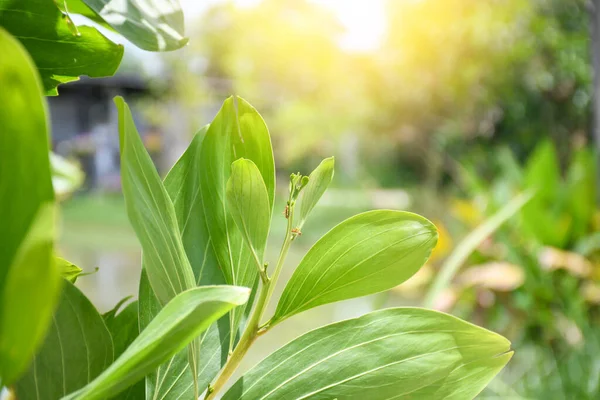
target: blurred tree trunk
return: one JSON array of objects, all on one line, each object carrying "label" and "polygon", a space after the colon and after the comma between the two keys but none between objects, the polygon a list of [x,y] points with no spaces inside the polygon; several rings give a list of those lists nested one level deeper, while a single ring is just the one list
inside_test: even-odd
[{"label": "blurred tree trunk", "polygon": [[[590,0],[589,4],[590,10],[590,50],[591,56],[593,80],[592,97],[592,127],[590,136],[597,154],[597,187],[600,188],[600,99],[600,0]],[[597,190],[598,196],[598,202],[600,202],[600,190]]]}]

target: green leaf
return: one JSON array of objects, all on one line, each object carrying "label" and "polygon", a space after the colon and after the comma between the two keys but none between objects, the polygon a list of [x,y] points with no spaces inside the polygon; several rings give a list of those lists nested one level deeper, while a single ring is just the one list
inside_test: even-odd
[{"label": "green leaf", "polygon": [[533,192],[527,192],[518,196],[513,199],[497,212],[486,220],[464,238],[445,261],[427,293],[423,303],[425,307],[433,307],[438,296],[450,283],[453,278],[467,259],[481,244],[486,239],[495,232],[498,228],[522,209],[533,197]]},{"label": "green leaf", "polygon": [[188,42],[188,38],[184,37],[184,18],[179,4],[177,0],[164,1],[160,0],[82,0],[105,21],[117,31],[134,44],[142,49],[150,51],[167,51],[181,48]]},{"label": "green leaf", "polygon": [[84,386],[98,376],[113,360],[113,347],[110,335],[101,317],[88,299],[70,282],[64,280],[64,287],[59,305],[53,317],[53,322],[41,349],[34,359],[32,364],[27,373],[15,386],[17,398],[21,400],[38,399],[58,399]]},{"label": "green leaf", "polygon": [[27,367],[34,353],[43,340],[58,297],[60,277],[53,260],[54,222],[53,194],[48,155],[49,151],[46,106],[40,81],[32,61],[20,43],[0,27],[0,127],[0,225],[0,300],[0,380],[7,385],[12,383]]},{"label": "green leaf", "polygon": [[[111,335],[114,347],[114,357],[118,358],[139,334],[138,311],[138,301],[130,302],[123,310],[119,311],[124,302],[128,300],[129,296],[118,303],[113,310],[103,315],[103,319]],[[120,393],[117,397],[113,397],[112,400],[124,400],[128,399],[133,400],[145,398],[145,387],[144,380],[140,379],[137,383]]]},{"label": "green leaf", "polygon": [[[261,174],[267,190],[271,214],[273,206],[275,187],[275,173],[273,156],[269,133],[264,121],[255,109],[242,99],[237,97],[230,97],[224,103],[220,111],[210,125],[201,147],[200,190],[202,204],[210,238],[218,262],[228,284],[249,287],[254,287],[258,275],[251,252],[245,244],[241,233],[235,225],[226,201],[226,184],[231,174],[231,164],[236,160],[243,157],[254,162]],[[233,310],[232,332],[236,331],[243,317],[246,306]]]},{"label": "green leaf", "polygon": [[301,229],[310,213],[324,193],[333,179],[334,173],[334,157],[329,157],[331,158],[324,159],[314,171],[310,174],[308,183],[302,192],[302,198],[300,210],[300,218],[299,229]]},{"label": "green leaf", "polygon": [[208,129],[208,125],[200,130],[194,137],[188,148],[169,172],[164,180],[164,186],[173,203],[183,245],[198,285],[213,285],[226,283],[223,274],[218,264],[210,241],[210,237],[207,228],[200,193],[200,173],[202,166],[200,155],[202,141]]},{"label": "green leaf", "polygon": [[121,97],[116,97],[115,102],[119,111],[119,125],[121,160],[121,175],[128,216],[140,242],[144,253],[143,261],[150,282],[154,291],[161,303],[165,304],[179,293],[196,286],[193,272],[184,250],[173,204],[138,134],[129,108]]},{"label": "green leaf", "polygon": [[108,24],[93,10],[82,1],[84,0],[53,0],[57,6],[63,13],[69,14],[78,14],[84,16],[89,19],[109,30],[114,31],[114,29]]},{"label": "green leaf", "polygon": [[55,257],[55,262],[62,277],[72,283],[75,283],[77,278],[83,271],[83,270],[72,263],[64,259],[59,257]]},{"label": "green leaf", "polygon": [[[223,274],[217,263],[207,230],[199,191],[200,153],[201,143],[208,127],[207,125],[196,135],[185,152],[169,172],[164,181],[165,187],[173,202],[185,250],[199,285],[211,285],[226,283]],[[147,376],[147,395],[151,398],[189,398],[193,396],[193,382],[188,359],[188,353],[185,349],[159,367],[156,372]],[[205,388],[216,375],[226,360],[229,352],[230,332],[228,317],[223,317],[209,328],[200,340],[200,353],[201,367],[198,372],[197,383],[200,388]],[[144,271],[140,283],[140,300],[141,328],[145,327],[160,310],[160,305],[151,290]]]},{"label": "green leaf", "polygon": [[271,212],[267,190],[259,170],[251,160],[243,158],[233,162],[231,176],[227,182],[226,191],[227,204],[229,211],[243,238],[252,252],[258,269],[262,271],[264,252],[266,247],[271,221]]},{"label": "green leaf", "polygon": [[9,385],[17,379],[27,368],[38,347],[42,343],[54,311],[60,292],[60,277],[53,255],[55,211],[53,206],[50,202],[40,210],[21,246],[7,274],[0,303],[0,375],[4,384]]},{"label": "green leaf", "polygon": [[119,65],[123,55],[123,46],[113,43],[92,27],[83,26],[75,27],[68,17],[64,16],[52,0],[0,0],[0,25],[20,40],[33,59],[41,75],[44,88],[47,94],[57,95],[56,88],[58,84],[76,80],[82,75],[93,77],[113,76]]},{"label": "green leaf", "polygon": [[471,399],[484,388],[486,383],[511,359],[510,342],[501,336],[446,314],[418,308],[395,308],[373,312],[358,318],[339,322],[316,329],[292,341],[272,354],[240,378],[223,397],[223,400],[312,399]]},{"label": "green leaf", "polygon": [[186,346],[218,319],[234,307],[245,303],[249,295],[249,289],[240,287],[222,286],[205,286],[188,290],[178,295],[164,307],[117,360],[97,378],[81,390],[68,397],[70,399],[88,400],[93,399],[102,399],[114,396],[139,380]]},{"label": "green leaf", "polygon": [[118,311],[122,304],[121,302],[111,311],[103,315],[103,319],[111,335],[113,341],[115,358],[119,357],[124,351],[139,334],[138,313],[138,302],[135,301],[128,304],[124,309],[119,312]]},{"label": "green leaf", "polygon": [[437,242],[437,232],[435,226],[425,218],[412,213],[387,210],[379,210],[359,214],[339,224],[321,238],[308,252],[298,266],[284,290],[272,320],[273,324],[305,310],[324,304],[379,292],[396,286],[411,277],[426,261]]}]

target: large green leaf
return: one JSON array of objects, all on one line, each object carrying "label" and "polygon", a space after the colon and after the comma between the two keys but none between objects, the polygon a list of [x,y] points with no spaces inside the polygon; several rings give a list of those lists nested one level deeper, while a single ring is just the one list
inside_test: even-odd
[{"label": "large green leaf", "polygon": [[41,344],[58,297],[59,275],[52,258],[54,231],[53,192],[50,174],[46,104],[42,94],[42,87],[33,63],[28,54],[18,41],[0,27],[0,226],[0,327],[0,380],[9,385],[26,368],[37,348]]},{"label": "large green leaf", "polygon": [[263,269],[263,259],[271,223],[271,210],[267,191],[260,172],[254,163],[250,160],[243,158],[233,162],[231,175],[227,183],[226,192],[227,206],[234,221],[240,231],[256,262],[257,268]]},{"label": "large green leaf", "polygon": [[379,210],[359,214],[339,224],[321,238],[307,253],[295,271],[285,288],[271,323],[278,322],[302,311],[324,304],[374,293],[389,289],[407,280],[424,264],[437,242],[437,232],[435,226],[426,219],[413,213],[385,210]]},{"label": "large green leaf", "polygon": [[53,205],[49,204],[41,208],[28,233],[21,245],[6,277],[0,304],[0,376],[5,384],[11,384],[26,370],[37,348],[41,344],[48,328],[60,291],[60,275],[53,254],[55,213]]},{"label": "large green leaf", "polygon": [[0,0],[0,25],[20,40],[32,57],[41,75],[44,88],[48,94],[57,94],[56,88],[58,84],[78,79],[82,75],[93,77],[113,76],[120,63],[123,53],[123,47],[112,42],[105,37],[94,28],[85,26],[75,27],[68,17],[64,16],[52,0]]},{"label": "large green leaf", "polygon": [[508,361],[512,354],[509,341],[499,335],[446,314],[418,308],[395,308],[370,313],[358,318],[344,321],[316,329],[296,339],[269,356],[238,380],[224,396],[222,400],[313,399],[429,399],[448,399],[465,400],[474,398]]},{"label": "large green leaf", "polygon": [[310,174],[308,183],[302,192],[302,198],[300,210],[300,218],[299,229],[303,226],[308,216],[326,190],[333,178],[334,174],[334,157],[329,157],[331,158],[324,159],[314,171]]},{"label": "large green leaf", "polygon": [[112,27],[137,46],[145,50],[154,51],[167,51],[181,48],[188,42],[188,38],[184,37],[184,18],[178,0],[82,0]]},{"label": "large green leaf", "polygon": [[[208,127],[204,127],[201,131],[197,133],[188,148],[166,176],[164,183],[174,205],[185,250],[199,285],[225,284],[223,275],[217,263],[209,239],[199,193],[200,149],[203,137]],[[193,396],[193,382],[188,359],[188,352],[184,350],[159,367],[156,372],[147,376],[147,395],[151,398],[157,397],[166,399],[189,398]],[[200,388],[205,388],[221,368],[228,357],[230,336],[228,317],[223,317],[217,323],[212,325],[201,338],[200,349],[201,367],[198,372],[197,383]],[[140,282],[140,300],[141,328],[145,327],[161,309],[149,285],[144,272]]]},{"label": "large green leaf", "polygon": [[70,399],[90,400],[95,399],[104,399],[116,395],[142,378],[182,349],[222,316],[234,307],[243,304],[248,300],[249,289],[245,288],[228,286],[205,286],[188,290],[179,294],[167,304],[114,363],[92,382],[81,390],[68,397]]},{"label": "large green leaf", "polygon": [[64,288],[59,305],[53,317],[53,321],[40,351],[35,357],[31,366],[26,374],[15,386],[17,398],[21,400],[38,399],[58,399],[84,386],[98,376],[113,360],[113,346],[111,337],[101,317],[88,299],[70,282],[64,280]]},{"label": "large green leaf", "polygon": [[193,272],[184,249],[173,204],[138,134],[129,108],[121,97],[116,97],[115,102],[119,111],[119,126],[121,161],[121,175],[128,216],[142,246],[144,256],[143,261],[150,282],[154,291],[161,303],[165,304],[179,293],[196,286]]},{"label": "large green leaf", "polygon": [[[240,97],[230,97],[224,103],[221,109],[211,124],[203,141],[200,156],[201,163],[200,174],[200,194],[211,242],[218,262],[228,283],[248,287],[254,287],[258,274],[249,248],[245,245],[241,232],[237,228],[229,211],[226,199],[226,184],[231,174],[231,164],[236,160],[243,157],[254,162],[261,174],[267,190],[271,211],[273,206],[275,187],[275,173],[273,156],[269,133],[264,121],[255,109]],[[236,331],[244,315],[245,307],[238,307],[233,314],[232,332]]]},{"label": "large green leaf", "polygon": [[[102,316],[105,323],[111,335],[114,348],[114,357],[118,358],[135,339],[139,335],[138,306],[138,302],[136,301],[130,303],[120,311],[122,304],[129,299],[125,298],[116,305],[115,308]],[[117,397],[113,397],[112,400],[132,400],[143,399],[145,395],[145,387],[144,380],[142,379],[119,394]]]}]

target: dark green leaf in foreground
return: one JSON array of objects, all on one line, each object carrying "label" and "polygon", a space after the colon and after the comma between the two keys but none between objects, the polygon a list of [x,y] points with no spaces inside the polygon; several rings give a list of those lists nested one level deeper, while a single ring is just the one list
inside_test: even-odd
[{"label": "dark green leaf in foreground", "polygon": [[114,29],[134,44],[142,49],[150,51],[167,51],[182,48],[188,41],[184,32],[184,18],[178,0],[82,0]]},{"label": "dark green leaf in foreground", "polygon": [[308,216],[328,187],[332,180],[334,175],[334,157],[329,157],[331,158],[324,159],[314,171],[310,174],[308,183],[302,192],[302,198],[300,210],[300,219],[299,228],[302,228]]},{"label": "dark green leaf in foreground", "polygon": [[32,61],[20,43],[0,27],[0,161],[0,379],[5,384],[11,384],[28,366],[35,352],[42,342],[58,298],[60,277],[53,260],[54,218],[53,193],[48,156],[49,150],[45,99],[42,95],[42,86]]},{"label": "dark green leaf in foreground", "polygon": [[112,76],[119,65],[123,54],[123,46],[113,43],[94,28],[85,26],[75,27],[68,17],[65,17],[52,0],[0,0],[0,25],[6,29],[22,43],[33,59],[40,73],[45,91],[49,94],[57,94],[56,88],[59,84],[75,80],[82,75],[93,77]]},{"label": "dark green leaf in foreground", "polygon": [[[113,310],[103,315],[104,321],[111,335],[114,348],[114,357],[118,358],[139,334],[138,311],[138,302],[136,301],[130,303],[119,311],[123,303],[130,298],[125,298],[117,304]],[[145,395],[145,387],[144,380],[142,379],[115,397],[111,400],[134,400],[143,399]]]},{"label": "dark green leaf in foreground", "polygon": [[413,213],[385,210],[380,210],[362,213],[346,220],[335,227],[316,242],[300,263],[284,290],[273,318],[273,324],[302,311],[324,304],[379,292],[396,286],[411,277],[426,261],[437,242],[437,232],[435,226],[426,219]]},{"label": "dark green leaf in foreground", "polygon": [[43,340],[51,320],[60,291],[60,275],[53,256],[55,208],[51,203],[42,207],[20,247],[6,277],[0,303],[0,375],[4,384],[11,384],[26,370],[36,350]]},{"label": "dark green leaf in foreground", "polygon": [[271,223],[271,210],[267,191],[259,170],[251,160],[245,159],[240,159],[232,163],[232,171],[226,187],[226,195],[228,208],[233,219],[247,245],[251,250],[259,270],[263,268],[263,258]]},{"label": "dark green leaf in foreground", "polygon": [[[250,250],[244,242],[241,232],[236,226],[230,213],[226,199],[226,185],[231,173],[231,164],[239,158],[245,158],[254,162],[261,174],[267,190],[270,208],[272,211],[275,191],[275,173],[273,156],[269,133],[265,123],[259,113],[243,99],[231,97],[226,100],[219,112],[211,123],[202,144],[200,159],[200,192],[210,238],[216,257],[228,284],[254,288],[257,281],[258,273]],[[232,331],[236,331],[244,315],[245,307],[237,307],[233,313]]]},{"label": "dark green leaf in foreground", "polygon": [[113,347],[111,337],[101,317],[88,299],[70,282],[64,280],[64,288],[60,302],[53,317],[52,323],[41,349],[35,357],[28,371],[15,386],[17,398],[21,400],[38,399],[58,399],[84,386],[98,376],[113,360]]},{"label": "dark green leaf in foreground", "polygon": [[119,111],[119,126],[121,161],[121,173],[124,195],[129,218],[143,249],[143,263],[154,292],[162,304],[165,304],[179,293],[196,286],[193,272],[184,249],[173,204],[141,140],[136,128],[129,108],[121,97],[116,97],[115,102]]},{"label": "dark green leaf in foreground", "polygon": [[501,336],[446,314],[418,308],[395,308],[370,313],[358,318],[335,323],[312,331],[296,339],[269,356],[237,381],[224,396],[222,400],[313,399],[367,399],[371,400],[406,399],[446,399],[465,400],[474,398],[511,358],[510,342]]},{"label": "dark green leaf in foreground", "polygon": [[249,289],[245,288],[228,286],[205,286],[188,290],[178,295],[164,307],[117,360],[96,379],[84,388],[68,398],[84,400],[109,398],[116,395],[135,383],[189,344],[195,338],[231,309],[248,301]]}]

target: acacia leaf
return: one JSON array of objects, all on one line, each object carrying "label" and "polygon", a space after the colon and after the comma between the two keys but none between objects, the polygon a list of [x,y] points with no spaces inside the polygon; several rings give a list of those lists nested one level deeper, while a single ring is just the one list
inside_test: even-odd
[{"label": "acacia leaf", "polygon": [[116,97],[115,102],[119,111],[119,125],[122,183],[128,216],[143,249],[143,263],[154,292],[162,304],[165,304],[179,293],[196,286],[193,272],[184,249],[173,204],[139,136],[128,106],[121,97]]},{"label": "acacia leaf", "polygon": [[411,277],[425,263],[436,244],[438,235],[435,226],[426,219],[413,213],[387,210],[377,210],[359,214],[342,222],[322,237],[308,252],[299,264],[284,290],[271,323],[278,322],[302,311],[324,304],[375,293],[394,287]]},{"label": "acacia leaf", "polygon": [[474,398],[511,358],[510,342],[499,335],[446,314],[420,308],[393,308],[370,313],[358,318],[343,321],[315,329],[294,340],[273,353],[244,375],[224,394],[223,400],[314,399],[451,399],[460,400]]},{"label": "acacia leaf", "polygon": [[72,394],[68,398],[86,400],[111,398],[135,383],[185,347],[212,324],[234,307],[244,304],[248,300],[249,289],[240,287],[226,286],[202,286],[182,292],[165,305],[162,309],[123,353],[103,373],[81,390]]},{"label": "acacia leaf", "polygon": [[102,318],[86,296],[70,282],[64,280],[62,296],[52,319],[52,323],[41,349],[36,355],[27,373],[15,384],[16,397],[23,400],[36,399],[58,399],[84,386],[98,376],[113,360],[113,346],[110,334],[105,325]]},{"label": "acacia leaf", "polygon": [[300,218],[299,229],[303,226],[308,216],[319,200],[325,192],[332,180],[334,175],[334,157],[324,159],[310,175],[308,183],[302,192],[302,198],[300,206]]},{"label": "acacia leaf", "polygon": [[0,24],[20,41],[30,54],[41,76],[44,88],[47,94],[56,96],[58,84],[76,80],[82,75],[93,77],[112,76],[116,71],[121,61],[123,54],[123,46],[113,43],[94,28],[86,26],[74,26],[73,22],[59,10],[53,1],[47,0],[0,0]]}]

